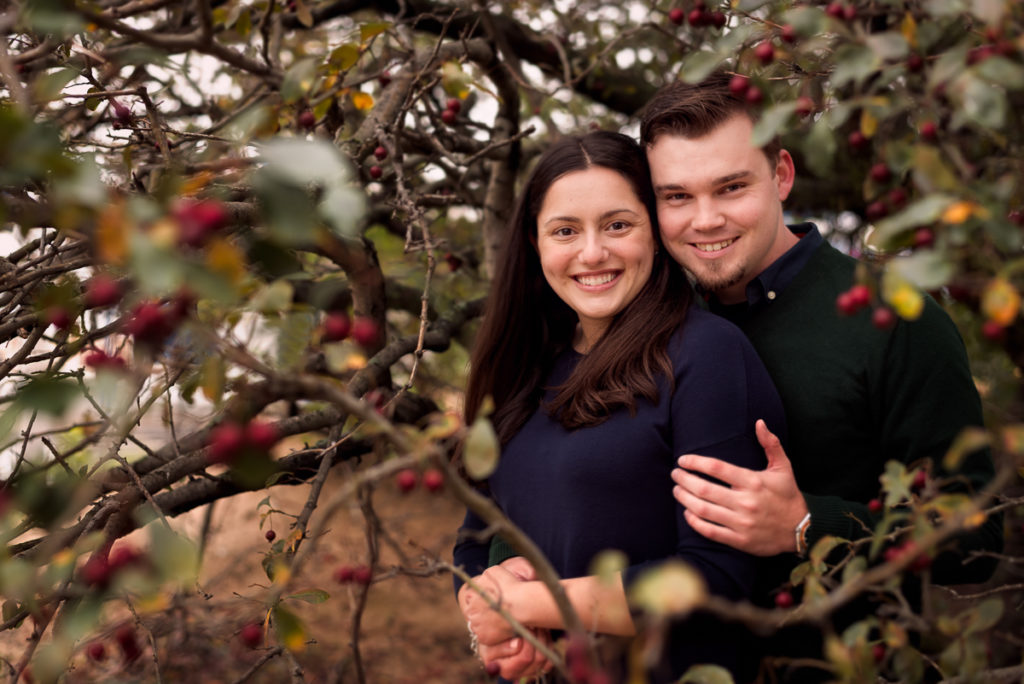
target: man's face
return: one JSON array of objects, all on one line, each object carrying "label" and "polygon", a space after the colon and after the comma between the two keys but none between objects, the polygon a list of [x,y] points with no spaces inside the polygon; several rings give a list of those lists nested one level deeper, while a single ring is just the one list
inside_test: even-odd
[{"label": "man's face", "polygon": [[667,249],[705,288],[715,292],[721,302],[728,304],[743,301],[747,284],[795,243],[796,239],[784,224],[781,203],[788,195],[794,181],[794,167],[790,155],[783,149],[774,167],[761,150],[751,145],[753,122],[739,112],[703,137],[689,138],[667,134],[659,136],[647,151],[656,198],[661,234]]}]

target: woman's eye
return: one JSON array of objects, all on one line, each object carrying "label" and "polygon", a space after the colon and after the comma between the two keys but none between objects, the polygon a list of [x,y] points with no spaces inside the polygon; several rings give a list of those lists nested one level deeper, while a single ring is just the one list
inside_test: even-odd
[{"label": "woman's eye", "polygon": [[574,231],[568,227],[561,227],[554,230],[553,234],[560,237],[567,237],[572,235]]},{"label": "woman's eye", "polygon": [[611,230],[618,231],[624,230],[628,228],[628,224],[621,221],[617,221],[610,224],[609,227]]}]

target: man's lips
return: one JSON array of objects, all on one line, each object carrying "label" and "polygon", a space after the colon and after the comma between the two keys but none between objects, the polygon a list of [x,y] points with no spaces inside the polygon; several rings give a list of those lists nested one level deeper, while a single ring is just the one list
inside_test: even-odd
[{"label": "man's lips", "polygon": [[713,254],[722,251],[734,243],[738,238],[730,238],[724,240],[713,242],[691,243],[698,251],[709,254]]}]

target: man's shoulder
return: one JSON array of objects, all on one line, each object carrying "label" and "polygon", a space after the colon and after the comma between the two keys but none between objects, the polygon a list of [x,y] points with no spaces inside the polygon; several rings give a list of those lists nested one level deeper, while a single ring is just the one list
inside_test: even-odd
[{"label": "man's shoulder", "polygon": [[738,326],[725,318],[697,306],[691,306],[682,326],[674,333],[670,347],[670,354],[676,362],[682,357],[695,357],[706,362],[710,354],[715,358],[720,358],[722,354],[728,354],[730,350],[736,351],[745,350],[752,347],[746,335]]}]

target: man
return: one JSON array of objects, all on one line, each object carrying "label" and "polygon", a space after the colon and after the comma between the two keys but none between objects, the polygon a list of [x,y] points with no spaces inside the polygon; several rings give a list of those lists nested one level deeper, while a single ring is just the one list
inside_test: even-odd
[{"label": "man", "polygon": [[[941,466],[946,450],[964,427],[982,425],[980,401],[972,380],[962,340],[949,317],[929,297],[918,320],[897,322],[890,330],[875,329],[868,311],[850,317],[838,314],[835,299],[854,284],[856,261],[831,247],[812,224],[785,226],[782,205],[796,180],[792,156],[775,142],[762,149],[751,144],[754,121],[744,102],[729,92],[729,75],[720,71],[699,84],[674,83],[657,92],[641,118],[641,142],[646,146],[655,188],[660,229],[666,248],[693,276],[712,310],[739,325],[755,346],[775,382],[786,410],[790,436],[785,451],[761,424],[757,431],[770,463],[764,471],[752,472],[697,455],[682,455],[674,475],[676,496],[694,529],[712,539],[765,558],[756,597],[765,606],[809,548],[826,534],[856,540],[872,531],[883,515],[868,506],[880,494],[880,477],[890,460],[927,468],[931,476],[950,476],[968,493],[978,492],[994,475],[988,450],[970,454],[956,473],[946,473]],[[1002,549],[1002,520],[992,515],[980,527],[958,538],[956,548],[937,557],[932,570],[935,581],[947,583],[983,582],[992,572],[994,562],[961,563],[969,551]],[[793,642],[808,643],[806,634],[768,646],[775,655],[821,655],[820,641],[801,652]]]}]

